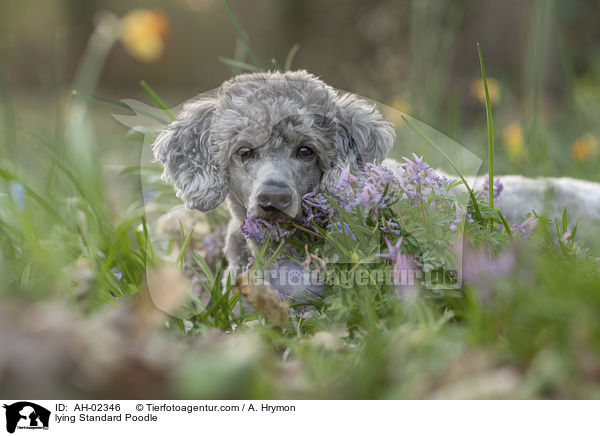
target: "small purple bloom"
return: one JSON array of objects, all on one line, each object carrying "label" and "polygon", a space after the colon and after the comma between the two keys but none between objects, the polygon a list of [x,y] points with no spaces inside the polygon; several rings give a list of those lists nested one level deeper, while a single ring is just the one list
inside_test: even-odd
[{"label": "small purple bloom", "polygon": [[528,218],[520,224],[512,227],[511,231],[524,238],[528,238],[535,229],[536,231],[538,224],[538,218],[533,216]]},{"label": "small purple bloom", "polygon": [[255,257],[251,256],[249,258],[248,256],[248,261],[246,267],[246,271],[249,271],[251,269],[255,262]]},{"label": "small purple bloom", "polygon": [[321,193],[317,193],[316,189],[304,195],[302,199],[303,215],[298,219],[301,225],[313,228],[316,231],[315,225],[321,227],[325,226],[329,220],[333,218],[336,214],[335,209],[331,206],[330,206],[328,201]]},{"label": "small purple bloom", "polygon": [[248,238],[261,243],[267,240],[268,236],[273,240],[279,240],[288,236],[289,236],[289,231],[282,229],[280,223],[277,222],[272,224],[262,219],[258,218],[253,214],[248,214],[242,227],[241,228],[242,233]]},{"label": "small purple bloom", "polygon": [[567,244],[569,241],[570,236],[571,238],[571,233],[569,232],[565,232],[560,239],[564,244]]},{"label": "small purple bloom", "polygon": [[263,242],[267,237],[269,233],[270,229],[270,224],[263,220],[256,218],[254,214],[248,214],[241,229],[242,233],[248,238],[259,242]]},{"label": "small purple bloom", "polygon": [[122,278],[122,272],[113,272],[114,275],[116,279],[120,282]]},{"label": "small purple bloom", "polygon": [[352,239],[356,241],[357,239],[355,235],[348,224],[344,222],[337,221],[327,225],[325,228],[331,232],[344,233],[350,235]]},{"label": "small purple bloom", "polygon": [[403,171],[400,183],[401,187],[408,199],[414,204],[425,198],[423,193],[430,190],[437,192],[441,191],[448,180],[444,177],[440,176],[420,157],[413,153],[412,159],[404,158],[405,163],[399,165]]},{"label": "small purple bloom", "polygon": [[[493,184],[493,190],[492,194],[494,200],[498,198],[503,190],[503,186],[500,180],[498,179],[494,179]],[[490,180],[486,179],[483,184],[481,194],[486,199],[489,195],[489,181]]]},{"label": "small purple bloom", "polygon": [[403,241],[403,237],[402,235],[394,245],[386,236],[384,239],[388,249],[388,253],[376,254],[377,257],[383,258],[391,260],[392,264],[392,269],[395,271],[409,270],[413,271],[417,269],[417,264],[414,256],[401,253],[400,248]]},{"label": "small purple bloom", "polygon": [[334,185],[338,191],[338,195],[342,195],[345,197],[355,197],[357,183],[359,182],[359,178],[352,174],[348,165],[347,167],[343,169],[341,173],[337,184]]},{"label": "small purple bloom", "polygon": [[398,187],[398,181],[391,170],[383,166],[371,163],[367,163],[365,167],[365,171],[357,177],[349,173],[349,170],[345,169],[342,173],[336,187],[338,191],[337,194],[342,200],[342,207],[349,211],[357,207],[362,207],[367,213],[371,211],[384,208],[390,204],[394,193]]},{"label": "small purple bloom", "polygon": [[380,254],[376,254],[377,257],[383,258],[391,260],[394,282],[401,298],[410,300],[414,298],[418,288],[415,281],[421,274],[421,271],[414,256],[410,254],[405,254],[401,253],[400,249],[403,239],[402,235],[394,245],[385,237],[383,237],[388,249],[388,253]]},{"label": "small purple bloom", "polygon": [[397,235],[401,235],[401,231],[398,224],[391,219],[390,219],[386,221],[385,225],[380,227],[380,230],[384,233],[392,233]]}]

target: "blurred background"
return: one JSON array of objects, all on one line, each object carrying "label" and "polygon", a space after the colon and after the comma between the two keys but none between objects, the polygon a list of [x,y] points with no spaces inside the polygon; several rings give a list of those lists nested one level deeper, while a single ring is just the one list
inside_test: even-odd
[{"label": "blurred background", "polygon": [[[105,59],[94,94],[108,99],[134,98],[151,103],[139,82],[144,79],[172,107],[199,93],[214,88],[240,70],[218,60],[222,56],[272,69],[282,65],[293,46],[296,53],[291,68],[306,68],[334,87],[354,92],[409,113],[451,137],[486,160],[486,122],[476,42],[481,43],[489,81],[497,141],[496,172],[518,172],[533,176],[557,174],[600,180],[598,153],[600,130],[600,28],[597,24],[600,3],[594,0],[561,1],[543,0],[516,1],[338,0],[230,1],[255,55],[251,60],[238,41],[225,3],[221,0],[125,1],[98,0],[33,0],[26,2],[3,2],[0,8],[0,66],[3,103],[11,102],[24,125],[52,130],[49,113],[58,118],[66,114],[76,73],[92,31],[106,11],[121,19],[122,34]],[[122,144],[123,128],[110,117],[111,108],[92,106],[95,124],[110,144]],[[116,160],[129,159],[123,149]]]}]

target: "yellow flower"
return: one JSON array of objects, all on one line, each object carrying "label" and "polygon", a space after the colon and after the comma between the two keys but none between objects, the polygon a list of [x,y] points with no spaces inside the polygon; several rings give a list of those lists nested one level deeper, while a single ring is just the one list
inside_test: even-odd
[{"label": "yellow flower", "polygon": [[[487,78],[488,89],[490,102],[491,105],[495,105],[500,101],[501,95],[500,87],[498,81],[492,78]],[[470,86],[470,91],[471,95],[485,105],[485,91],[484,84],[482,79],[477,79],[472,82]]]},{"label": "yellow flower", "polygon": [[405,99],[399,96],[395,96],[388,100],[383,108],[383,112],[386,119],[394,124],[401,124],[403,121],[401,117],[402,113],[410,114],[411,108],[410,103]]},{"label": "yellow flower", "polygon": [[519,122],[513,121],[507,125],[503,131],[502,136],[503,143],[510,158],[514,158],[518,157],[523,154],[524,150],[524,137],[522,128]]},{"label": "yellow flower", "polygon": [[410,103],[405,99],[400,96],[396,96],[389,100],[387,104],[393,108],[397,110],[405,113],[409,113],[411,109]]},{"label": "yellow flower", "polygon": [[121,41],[127,52],[140,61],[151,62],[160,58],[164,50],[164,41],[169,30],[169,20],[164,12],[156,10],[150,10],[134,9],[124,16],[121,22]]},{"label": "yellow flower", "polygon": [[579,138],[574,141],[571,146],[571,155],[573,159],[581,163],[585,161],[586,159],[596,157],[598,150],[598,146],[596,138],[593,134],[588,132],[583,135]]}]

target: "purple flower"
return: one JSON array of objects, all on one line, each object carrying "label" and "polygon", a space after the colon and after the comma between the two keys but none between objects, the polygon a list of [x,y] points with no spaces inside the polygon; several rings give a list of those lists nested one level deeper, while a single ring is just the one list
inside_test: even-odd
[{"label": "purple flower", "polygon": [[357,207],[362,207],[367,213],[371,211],[384,208],[390,204],[394,193],[398,187],[398,181],[391,170],[383,166],[371,163],[367,163],[365,167],[365,171],[356,176],[350,173],[349,167],[343,170],[335,187],[337,190],[336,194],[340,200],[340,205],[349,211]]},{"label": "purple flower", "polygon": [[380,230],[384,233],[392,233],[397,235],[401,235],[401,231],[398,224],[391,219],[387,220],[384,226],[380,226]]},{"label": "purple flower", "polygon": [[403,240],[403,236],[401,236],[396,243],[397,244],[392,244],[388,238],[384,236],[384,240],[386,244],[388,249],[388,253],[380,254],[376,254],[377,257],[389,259],[395,261],[398,256],[401,255],[400,250],[399,250]]},{"label": "purple flower", "polygon": [[413,300],[419,287],[416,283],[416,279],[421,276],[421,272],[414,256],[409,254],[404,254],[399,251],[403,240],[402,235],[394,245],[385,236],[384,239],[388,249],[388,253],[380,254],[376,254],[377,257],[383,258],[391,260],[392,265],[393,279],[400,298],[408,300]]},{"label": "purple flower", "polygon": [[[498,198],[503,190],[503,186],[500,180],[498,179],[494,179],[493,184],[494,185],[492,194],[494,200]],[[490,180],[486,179],[483,184],[481,193],[480,194],[486,199],[489,195],[489,181]]]},{"label": "purple flower", "polygon": [[536,229],[538,225],[538,218],[533,216],[528,218],[520,224],[512,227],[511,231],[524,238],[528,238],[531,234]]},{"label": "purple flower", "polygon": [[394,245],[386,236],[384,239],[388,249],[388,253],[378,254],[374,255],[377,257],[383,258],[391,260],[392,264],[392,270],[397,271],[409,270],[413,271],[417,269],[417,263],[414,256],[401,253],[400,248],[403,241],[403,237],[402,235]]},{"label": "purple flower", "polygon": [[357,239],[355,235],[352,230],[348,224],[344,222],[337,221],[327,225],[325,228],[331,232],[344,233],[350,235],[353,240],[356,241]]},{"label": "purple flower", "polygon": [[330,205],[328,201],[321,193],[317,193],[316,189],[304,195],[302,199],[303,214],[299,219],[300,224],[311,228],[316,231],[318,231],[314,226],[324,227],[330,219],[332,219],[336,214],[335,209]]},{"label": "purple flower", "polygon": [[347,167],[343,169],[341,173],[337,184],[334,185],[338,191],[338,195],[342,195],[345,197],[354,197],[356,193],[356,188],[359,178],[352,174],[348,165]]},{"label": "purple flower", "polygon": [[251,256],[249,258],[248,256],[248,261],[246,267],[246,271],[249,271],[252,267],[254,264],[256,260],[255,257]]},{"label": "purple flower", "polygon": [[403,171],[400,182],[401,187],[408,199],[414,204],[425,198],[423,193],[430,190],[437,192],[441,191],[448,180],[444,177],[440,176],[420,157],[413,153],[412,159],[404,158],[405,163],[399,164]]},{"label": "purple flower", "polygon": [[382,194],[376,185],[372,183],[365,183],[365,184],[361,191],[358,195],[353,205],[359,205],[363,207],[367,210],[370,210],[385,206],[384,198]]},{"label": "purple flower", "polygon": [[280,223],[277,222],[272,224],[262,219],[258,218],[253,214],[248,214],[242,227],[241,228],[242,233],[248,238],[261,243],[267,240],[268,236],[273,240],[279,240],[288,236],[289,236],[289,231],[281,228]]},{"label": "purple flower", "polygon": [[114,275],[116,279],[120,282],[122,278],[122,272],[120,272],[116,271],[118,272],[113,272]]},{"label": "purple flower", "polygon": [[410,181],[414,184],[419,184],[422,188],[427,187],[432,187],[436,186],[442,188],[447,181],[445,177],[440,176],[420,157],[413,153],[411,160],[405,157],[402,159],[406,162],[400,165],[404,171],[404,177],[405,181]]}]

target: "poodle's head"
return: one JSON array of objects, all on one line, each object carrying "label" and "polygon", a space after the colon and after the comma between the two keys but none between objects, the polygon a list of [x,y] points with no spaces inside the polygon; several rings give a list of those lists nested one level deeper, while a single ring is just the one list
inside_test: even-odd
[{"label": "poodle's head", "polygon": [[302,196],[316,189],[332,195],[342,169],[348,166],[360,170],[364,163],[382,160],[393,144],[394,132],[390,123],[384,121],[374,106],[350,94],[341,94],[306,71],[262,73],[240,75],[224,83],[214,98],[206,98],[187,104],[177,118],[159,136],[154,145],[154,154],[164,167],[163,177],[174,185],[178,195],[189,208],[205,211],[215,208],[229,195],[231,201],[240,205],[246,213],[251,212],[264,219],[274,220],[298,216],[301,212]]}]

